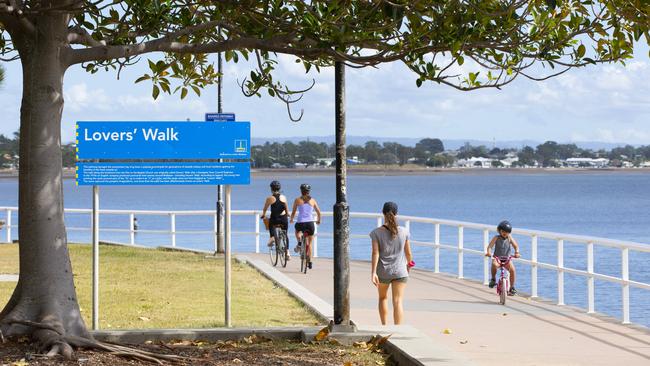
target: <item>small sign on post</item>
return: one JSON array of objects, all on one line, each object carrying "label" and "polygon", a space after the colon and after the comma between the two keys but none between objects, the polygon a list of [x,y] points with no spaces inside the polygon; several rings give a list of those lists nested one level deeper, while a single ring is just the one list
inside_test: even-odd
[{"label": "small sign on post", "polygon": [[205,121],[216,122],[233,122],[236,120],[235,117],[235,113],[206,113],[205,116]]}]

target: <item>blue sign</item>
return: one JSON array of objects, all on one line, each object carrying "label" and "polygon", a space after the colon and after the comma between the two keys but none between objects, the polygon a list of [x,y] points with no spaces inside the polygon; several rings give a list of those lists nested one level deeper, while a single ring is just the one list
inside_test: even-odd
[{"label": "blue sign", "polygon": [[206,162],[134,163],[126,163],[77,163],[76,181],[77,185],[216,185],[221,184],[228,185],[243,185],[250,184],[250,162],[224,162],[212,163]]},{"label": "blue sign", "polygon": [[235,121],[235,113],[206,113],[205,116],[205,121],[218,122],[228,122]]},{"label": "blue sign", "polygon": [[223,123],[185,122],[180,121],[160,122],[144,121],[114,122],[110,121],[92,122],[79,121],[77,125],[77,159],[83,159],[235,159],[250,159],[250,122]]}]

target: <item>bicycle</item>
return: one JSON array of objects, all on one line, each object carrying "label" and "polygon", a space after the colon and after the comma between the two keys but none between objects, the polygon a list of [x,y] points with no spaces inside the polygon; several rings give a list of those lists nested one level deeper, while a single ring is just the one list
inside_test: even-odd
[{"label": "bicycle", "polygon": [[[282,267],[286,267],[287,262],[288,238],[286,230],[283,229],[282,224],[275,224],[272,228],[273,243],[269,247],[269,253],[271,262],[273,266],[277,266],[278,260],[280,261]],[[264,219],[265,225],[268,225],[268,219]]]},{"label": "bicycle", "polygon": [[499,269],[500,273],[499,278],[496,285],[496,290],[500,300],[500,304],[505,305],[506,299],[510,290],[510,286],[509,273],[506,267],[510,262],[513,257],[512,256],[502,257],[493,256],[499,265]]},{"label": "bicycle", "polygon": [[301,267],[301,272],[306,274],[311,259],[309,255],[311,246],[308,240],[306,240],[307,236],[305,231],[301,231],[300,240],[299,238],[298,245],[300,249]]}]

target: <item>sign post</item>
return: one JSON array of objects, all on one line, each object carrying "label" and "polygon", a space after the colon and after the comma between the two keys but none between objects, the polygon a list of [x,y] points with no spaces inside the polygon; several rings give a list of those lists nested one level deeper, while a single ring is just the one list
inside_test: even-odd
[{"label": "sign post", "polygon": [[92,310],[92,330],[99,330],[99,253],[99,187],[94,184],[93,189],[92,223],[92,264],[93,268],[92,283],[92,297],[93,301]]},{"label": "sign post", "polygon": [[[215,254],[224,252],[224,220],[223,216],[224,212],[222,195],[223,197],[223,189],[222,185],[217,185],[216,219],[216,229],[215,246],[214,250]],[[223,122],[235,122],[235,113],[222,113],[221,94],[221,72],[219,69],[218,96],[218,113],[205,113],[205,121],[210,121],[214,122],[218,121]],[[219,53],[219,65],[221,65],[221,58]]]},{"label": "sign post", "polygon": [[[225,290],[225,325],[231,327],[231,185],[250,184],[250,122],[211,124],[200,122],[155,122],[149,121],[105,122],[77,122],[77,150],[76,185],[93,185],[93,210],[92,214],[93,236],[93,312],[92,317],[93,329],[99,329],[99,185],[226,185]],[[218,158],[219,162],[207,161]],[[229,159],[226,163],[221,159]]]}]

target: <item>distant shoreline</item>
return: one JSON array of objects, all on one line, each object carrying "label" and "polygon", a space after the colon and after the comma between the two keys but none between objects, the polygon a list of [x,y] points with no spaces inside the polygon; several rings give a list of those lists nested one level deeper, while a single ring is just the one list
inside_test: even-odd
[{"label": "distant shoreline", "polygon": [[[430,168],[418,166],[392,166],[374,165],[372,166],[348,166],[348,175],[355,176],[368,176],[441,175],[453,174],[476,175],[512,174],[531,175],[562,174],[617,174],[621,173],[630,174],[650,174],[650,168]],[[318,175],[316,176],[330,175],[335,176],[335,168],[297,168],[291,169],[285,168],[283,169],[251,169],[251,176],[256,177],[265,177],[280,176],[284,177]],[[0,170],[0,179],[18,179],[18,170]],[[64,179],[73,179],[75,173],[75,169],[64,169],[63,174]]]}]

